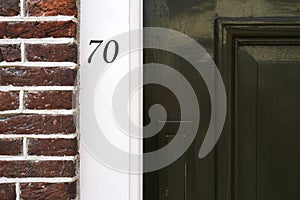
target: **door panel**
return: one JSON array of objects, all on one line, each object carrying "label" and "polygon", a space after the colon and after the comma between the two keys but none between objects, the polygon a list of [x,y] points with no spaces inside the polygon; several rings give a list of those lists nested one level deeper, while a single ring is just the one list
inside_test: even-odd
[{"label": "door panel", "polygon": [[[299,126],[300,114],[300,77],[300,65],[299,61],[257,61],[242,49],[237,58],[237,62],[236,114],[236,124],[235,133],[237,138],[233,148],[238,149],[234,151],[235,167],[234,171],[235,181],[236,199],[284,199],[288,197],[291,199],[299,199],[298,191],[300,175],[299,170],[300,159],[298,155],[300,148],[298,144],[300,140],[300,130]],[[263,50],[268,50],[271,48],[263,48]]]},{"label": "door panel", "polygon": [[276,200],[283,199],[300,199],[299,189],[300,171],[300,158],[299,154],[300,150],[300,129],[299,125],[300,119],[300,62],[278,63],[263,63],[258,66],[258,83],[260,87],[258,91],[257,114],[257,195],[258,199],[272,199]]},{"label": "door panel", "polygon": [[296,21],[281,19],[246,19],[242,20],[222,19],[217,21],[219,37],[219,47],[218,58],[228,92],[228,108],[229,106],[228,118],[218,150],[218,185],[219,199],[255,199],[259,200],[270,199],[300,199],[298,192],[300,176],[300,159],[297,155],[300,149],[300,125],[300,50],[299,35],[300,27]]}]

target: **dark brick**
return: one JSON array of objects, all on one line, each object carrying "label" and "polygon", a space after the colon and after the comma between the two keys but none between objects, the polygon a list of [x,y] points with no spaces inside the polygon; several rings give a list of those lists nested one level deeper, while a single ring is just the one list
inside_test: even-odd
[{"label": "dark brick", "polygon": [[52,37],[56,38],[63,37],[76,37],[76,23],[72,21],[61,21],[59,22],[2,22],[1,21],[0,26],[3,30],[4,31],[0,31],[0,38],[39,38]]},{"label": "dark brick", "polygon": [[9,110],[13,110],[18,109],[19,105],[19,92],[5,91],[0,91],[0,111]]},{"label": "dark brick", "polygon": [[6,184],[0,184],[0,200],[15,200],[16,198],[16,189],[15,184],[10,183],[8,184],[4,183]]},{"label": "dark brick", "polygon": [[76,182],[72,182],[74,183],[22,183],[20,184],[21,192],[21,198],[24,200],[68,200],[75,199],[76,197]]},{"label": "dark brick", "polygon": [[0,155],[20,155],[22,152],[22,144],[23,140],[21,139],[0,139]]},{"label": "dark brick", "polygon": [[43,16],[41,15],[49,16],[62,15],[77,16],[77,9],[76,0],[27,0],[27,12],[29,16]]},{"label": "dark brick", "polygon": [[76,75],[76,70],[74,69],[54,67],[49,68],[41,67],[12,67],[10,68],[0,68],[0,85],[4,85],[25,86],[71,86],[75,85]]},{"label": "dark brick", "polygon": [[19,116],[6,117],[0,118],[0,134],[60,134],[68,134],[76,132],[74,117],[71,115],[17,115]]},{"label": "dark brick", "polygon": [[76,162],[72,161],[0,161],[0,177],[14,178],[33,177],[75,177]]},{"label": "dark brick", "polygon": [[21,61],[21,54],[20,45],[0,45],[0,62],[4,61],[9,62]]},{"label": "dark brick", "polygon": [[69,44],[71,45],[65,44],[30,44],[26,45],[26,56],[28,61],[39,61],[58,62],[77,62],[77,45],[75,44]]},{"label": "dark brick", "polygon": [[31,155],[36,155],[55,156],[73,156],[77,154],[77,139],[30,139],[28,143],[28,154]]},{"label": "dark brick", "polygon": [[72,105],[73,93],[72,91],[33,91],[29,92],[25,93],[24,103],[26,108],[31,109],[72,109]]},{"label": "dark brick", "polygon": [[0,25],[0,35],[5,35],[5,23],[1,22]]},{"label": "dark brick", "polygon": [[0,16],[14,16],[19,15],[20,11],[20,6],[19,8],[20,0],[0,0]]}]

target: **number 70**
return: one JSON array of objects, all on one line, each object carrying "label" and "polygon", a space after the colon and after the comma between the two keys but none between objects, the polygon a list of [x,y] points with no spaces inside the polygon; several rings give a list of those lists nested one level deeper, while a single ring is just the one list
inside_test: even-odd
[{"label": "number 70", "polygon": [[[110,63],[114,62],[117,57],[119,50],[119,46],[118,42],[114,40],[111,40],[105,45],[103,53],[103,60],[104,58],[105,62]],[[89,44],[90,45],[96,43],[98,44],[96,48],[94,50],[90,55],[88,59],[88,63],[91,63],[92,61],[92,59],[95,53],[103,42],[103,40],[91,40]],[[108,48],[110,44],[110,43],[114,43],[115,47],[115,50],[113,58],[110,60],[108,60],[107,55]]]}]

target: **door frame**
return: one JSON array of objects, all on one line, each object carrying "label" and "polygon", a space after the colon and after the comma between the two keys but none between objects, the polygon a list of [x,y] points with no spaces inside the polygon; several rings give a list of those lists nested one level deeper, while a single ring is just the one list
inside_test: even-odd
[{"label": "door frame", "polygon": [[[80,3],[80,56],[79,54],[81,67],[86,61],[87,56],[89,55],[94,48],[94,46],[91,48],[88,44],[89,40],[94,39],[107,39],[101,37],[110,37],[129,30],[139,29],[143,27],[143,0],[122,0],[122,6],[115,2],[120,0],[110,1],[100,0],[96,2],[92,0],[82,1]],[[91,166],[87,167],[88,160],[93,160],[93,157],[88,154],[81,142],[80,145],[80,174],[79,178],[80,182],[80,199],[84,200],[89,199],[89,197],[98,199],[107,197],[108,198],[117,194],[125,200],[142,200],[143,193],[142,189],[143,179],[143,174],[136,174],[117,172],[103,165],[99,168]],[[138,95],[138,101],[130,103],[129,114],[131,119],[136,119],[135,122],[140,125],[143,125],[142,100],[143,93],[141,91]],[[129,71],[141,66],[143,62],[143,50],[141,49],[138,53],[129,57],[129,63],[124,63],[127,68],[126,70]],[[135,138],[128,137],[128,141],[126,141],[126,149],[132,153],[143,153],[143,142],[137,142]],[[113,174],[109,181],[105,178],[101,179],[93,180],[89,183],[92,177],[98,173],[103,174],[110,172]],[[129,89],[135,83],[142,83],[143,74],[141,69],[139,77],[134,77],[130,75]],[[98,35],[93,35],[93,32],[101,33],[102,28],[111,29],[112,35],[102,34],[99,38]],[[142,160],[134,163],[129,157],[129,169],[133,169],[130,166],[135,165],[142,169]],[[106,190],[102,188],[96,188],[102,185],[113,185],[113,182],[118,183],[119,181],[123,183],[116,184],[112,187]],[[97,13],[104,11],[107,13],[107,17],[97,17]],[[120,25],[123,32],[116,32],[113,28]],[[84,134],[84,130],[78,125],[80,135]],[[142,49],[142,34],[139,39]],[[124,22],[114,21],[118,18]],[[114,22],[118,23],[110,26]],[[142,131],[138,134],[142,136]],[[94,161],[98,165],[102,165],[101,164]],[[80,89],[80,80],[78,83]],[[96,25],[92,27],[90,24]],[[93,186],[93,190],[89,188]],[[123,7],[126,3],[126,8]],[[96,15],[91,15],[92,12]],[[124,19],[125,14],[127,19]]]}]

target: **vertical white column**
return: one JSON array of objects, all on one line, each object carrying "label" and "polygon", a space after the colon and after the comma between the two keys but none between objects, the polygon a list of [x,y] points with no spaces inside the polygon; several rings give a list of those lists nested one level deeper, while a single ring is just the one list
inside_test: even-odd
[{"label": "vertical white column", "polygon": [[[142,0],[112,0],[108,1],[102,0],[85,0],[81,2],[80,37],[80,68],[85,66],[88,57],[95,47],[89,45],[90,40],[105,40],[124,32],[142,27]],[[116,200],[120,199],[125,200],[142,200],[142,175],[133,175],[116,171],[107,167],[100,163],[85,149],[81,142],[80,149],[81,164],[80,169],[80,194],[81,200],[88,200],[109,199]],[[123,67],[119,69],[128,71],[136,67],[139,67],[142,62],[142,49],[141,51],[122,59],[122,63],[118,62]],[[133,141],[128,137],[127,139],[113,138],[120,146],[124,147],[130,152],[142,152],[142,142]],[[138,124],[142,125],[141,117],[142,107],[142,92],[138,96],[138,104],[130,103],[130,114],[136,119]],[[137,163],[131,162],[129,155],[128,160],[128,165],[138,165],[142,168],[142,160]],[[131,81],[142,82],[142,71],[140,77],[131,77]],[[84,130],[80,129],[80,135],[85,134]],[[130,91],[127,91],[123,93],[125,95]],[[113,89],[108,86],[107,90]],[[90,116],[79,116],[81,118]],[[139,40],[142,41],[142,34]],[[130,42],[130,37],[127,41]],[[130,124],[128,120],[128,126]]]},{"label": "vertical white column", "polygon": [[[130,90],[133,91],[132,85],[142,85],[143,81],[143,67],[142,69],[143,61],[143,33],[141,30],[139,38],[130,38],[130,41],[138,42],[140,49],[139,51],[135,51],[135,53],[130,55],[130,70],[137,69],[139,70],[139,76],[135,77],[131,76],[130,79]],[[134,120],[134,124],[143,127],[143,89],[141,86],[139,93],[138,91],[130,101],[130,115],[132,120]],[[138,29],[142,30],[143,26],[143,0],[130,0],[130,19],[130,30],[134,30]],[[130,188],[129,197],[130,200],[143,200],[143,174],[130,174],[129,181]],[[130,152],[133,154],[143,154],[143,141],[132,137],[130,140]],[[143,160],[141,159],[137,161],[130,159],[130,163],[131,167],[138,167],[142,172],[143,164]],[[130,129],[131,135],[138,135],[141,139],[143,135],[142,129],[139,133],[133,133],[133,129]]]}]

